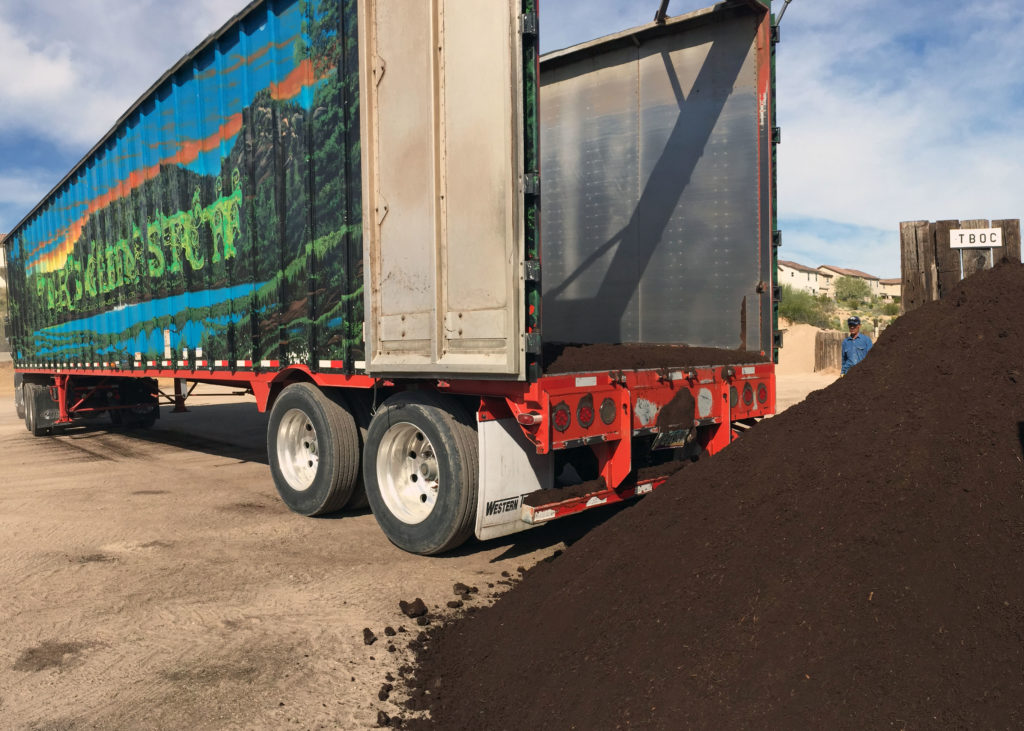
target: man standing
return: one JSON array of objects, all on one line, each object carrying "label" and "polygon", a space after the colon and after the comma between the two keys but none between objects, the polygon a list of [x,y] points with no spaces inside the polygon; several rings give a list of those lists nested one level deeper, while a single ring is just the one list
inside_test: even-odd
[{"label": "man standing", "polygon": [[849,336],[842,341],[842,358],[841,375],[845,375],[849,369],[864,359],[866,355],[872,346],[872,341],[868,336],[860,333],[861,322],[858,316],[851,316],[848,320]]}]

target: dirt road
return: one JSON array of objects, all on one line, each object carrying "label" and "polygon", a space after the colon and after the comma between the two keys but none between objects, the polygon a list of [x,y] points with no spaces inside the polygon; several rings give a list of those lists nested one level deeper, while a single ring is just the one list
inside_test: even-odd
[{"label": "dirt road", "polygon": [[[469,545],[466,550],[441,558],[414,557],[391,546],[368,513],[334,519],[307,519],[288,513],[272,489],[264,451],[264,418],[250,401],[204,399],[187,414],[164,414],[152,432],[80,428],[55,437],[32,438],[18,419],[7,387],[0,399],[0,620],[5,633],[0,651],[0,714],[5,728],[364,728],[377,725],[377,711],[391,705],[376,700],[386,672],[397,672],[407,643],[421,629],[399,612],[398,600],[422,597],[431,608],[452,600],[455,581],[480,587],[479,604],[503,576],[555,552],[566,532],[535,530],[514,541]],[[408,629],[394,638],[400,652],[388,653],[385,626]],[[364,644],[363,627],[380,637],[371,647]],[[570,536],[588,527],[578,522],[567,526]]]}]

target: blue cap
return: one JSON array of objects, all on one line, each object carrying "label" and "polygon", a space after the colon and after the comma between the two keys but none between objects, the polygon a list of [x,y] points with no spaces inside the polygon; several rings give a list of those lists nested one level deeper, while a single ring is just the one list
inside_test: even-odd
[{"label": "blue cap", "polygon": [[848,320],[848,326],[859,326],[861,323],[859,316],[851,316]]}]

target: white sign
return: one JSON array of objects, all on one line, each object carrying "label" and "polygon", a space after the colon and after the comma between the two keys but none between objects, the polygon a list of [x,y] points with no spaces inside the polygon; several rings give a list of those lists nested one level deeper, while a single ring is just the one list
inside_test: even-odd
[{"label": "white sign", "polygon": [[950,247],[955,249],[972,248],[994,248],[1002,246],[1002,228],[991,228],[989,229],[962,229],[950,230]]}]

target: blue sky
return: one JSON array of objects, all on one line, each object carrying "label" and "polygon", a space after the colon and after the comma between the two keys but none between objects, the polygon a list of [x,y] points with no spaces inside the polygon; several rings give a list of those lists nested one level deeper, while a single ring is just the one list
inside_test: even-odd
[{"label": "blue sky", "polygon": [[[1021,218],[1024,109],[1024,4],[1016,0],[931,0],[925,4],[872,0],[794,0],[785,15],[778,55],[778,118],[784,134],[779,153],[779,212],[784,244],[780,256],[809,265],[831,264],[861,269],[883,277],[899,276],[898,222],[913,219]],[[246,4],[242,0],[6,0],[0,3],[0,231],[9,230],[55,184],[163,72]],[[551,50],[651,21],[659,0],[541,0],[542,49]],[[669,15],[688,12],[711,4],[705,0],[671,0]]]}]

